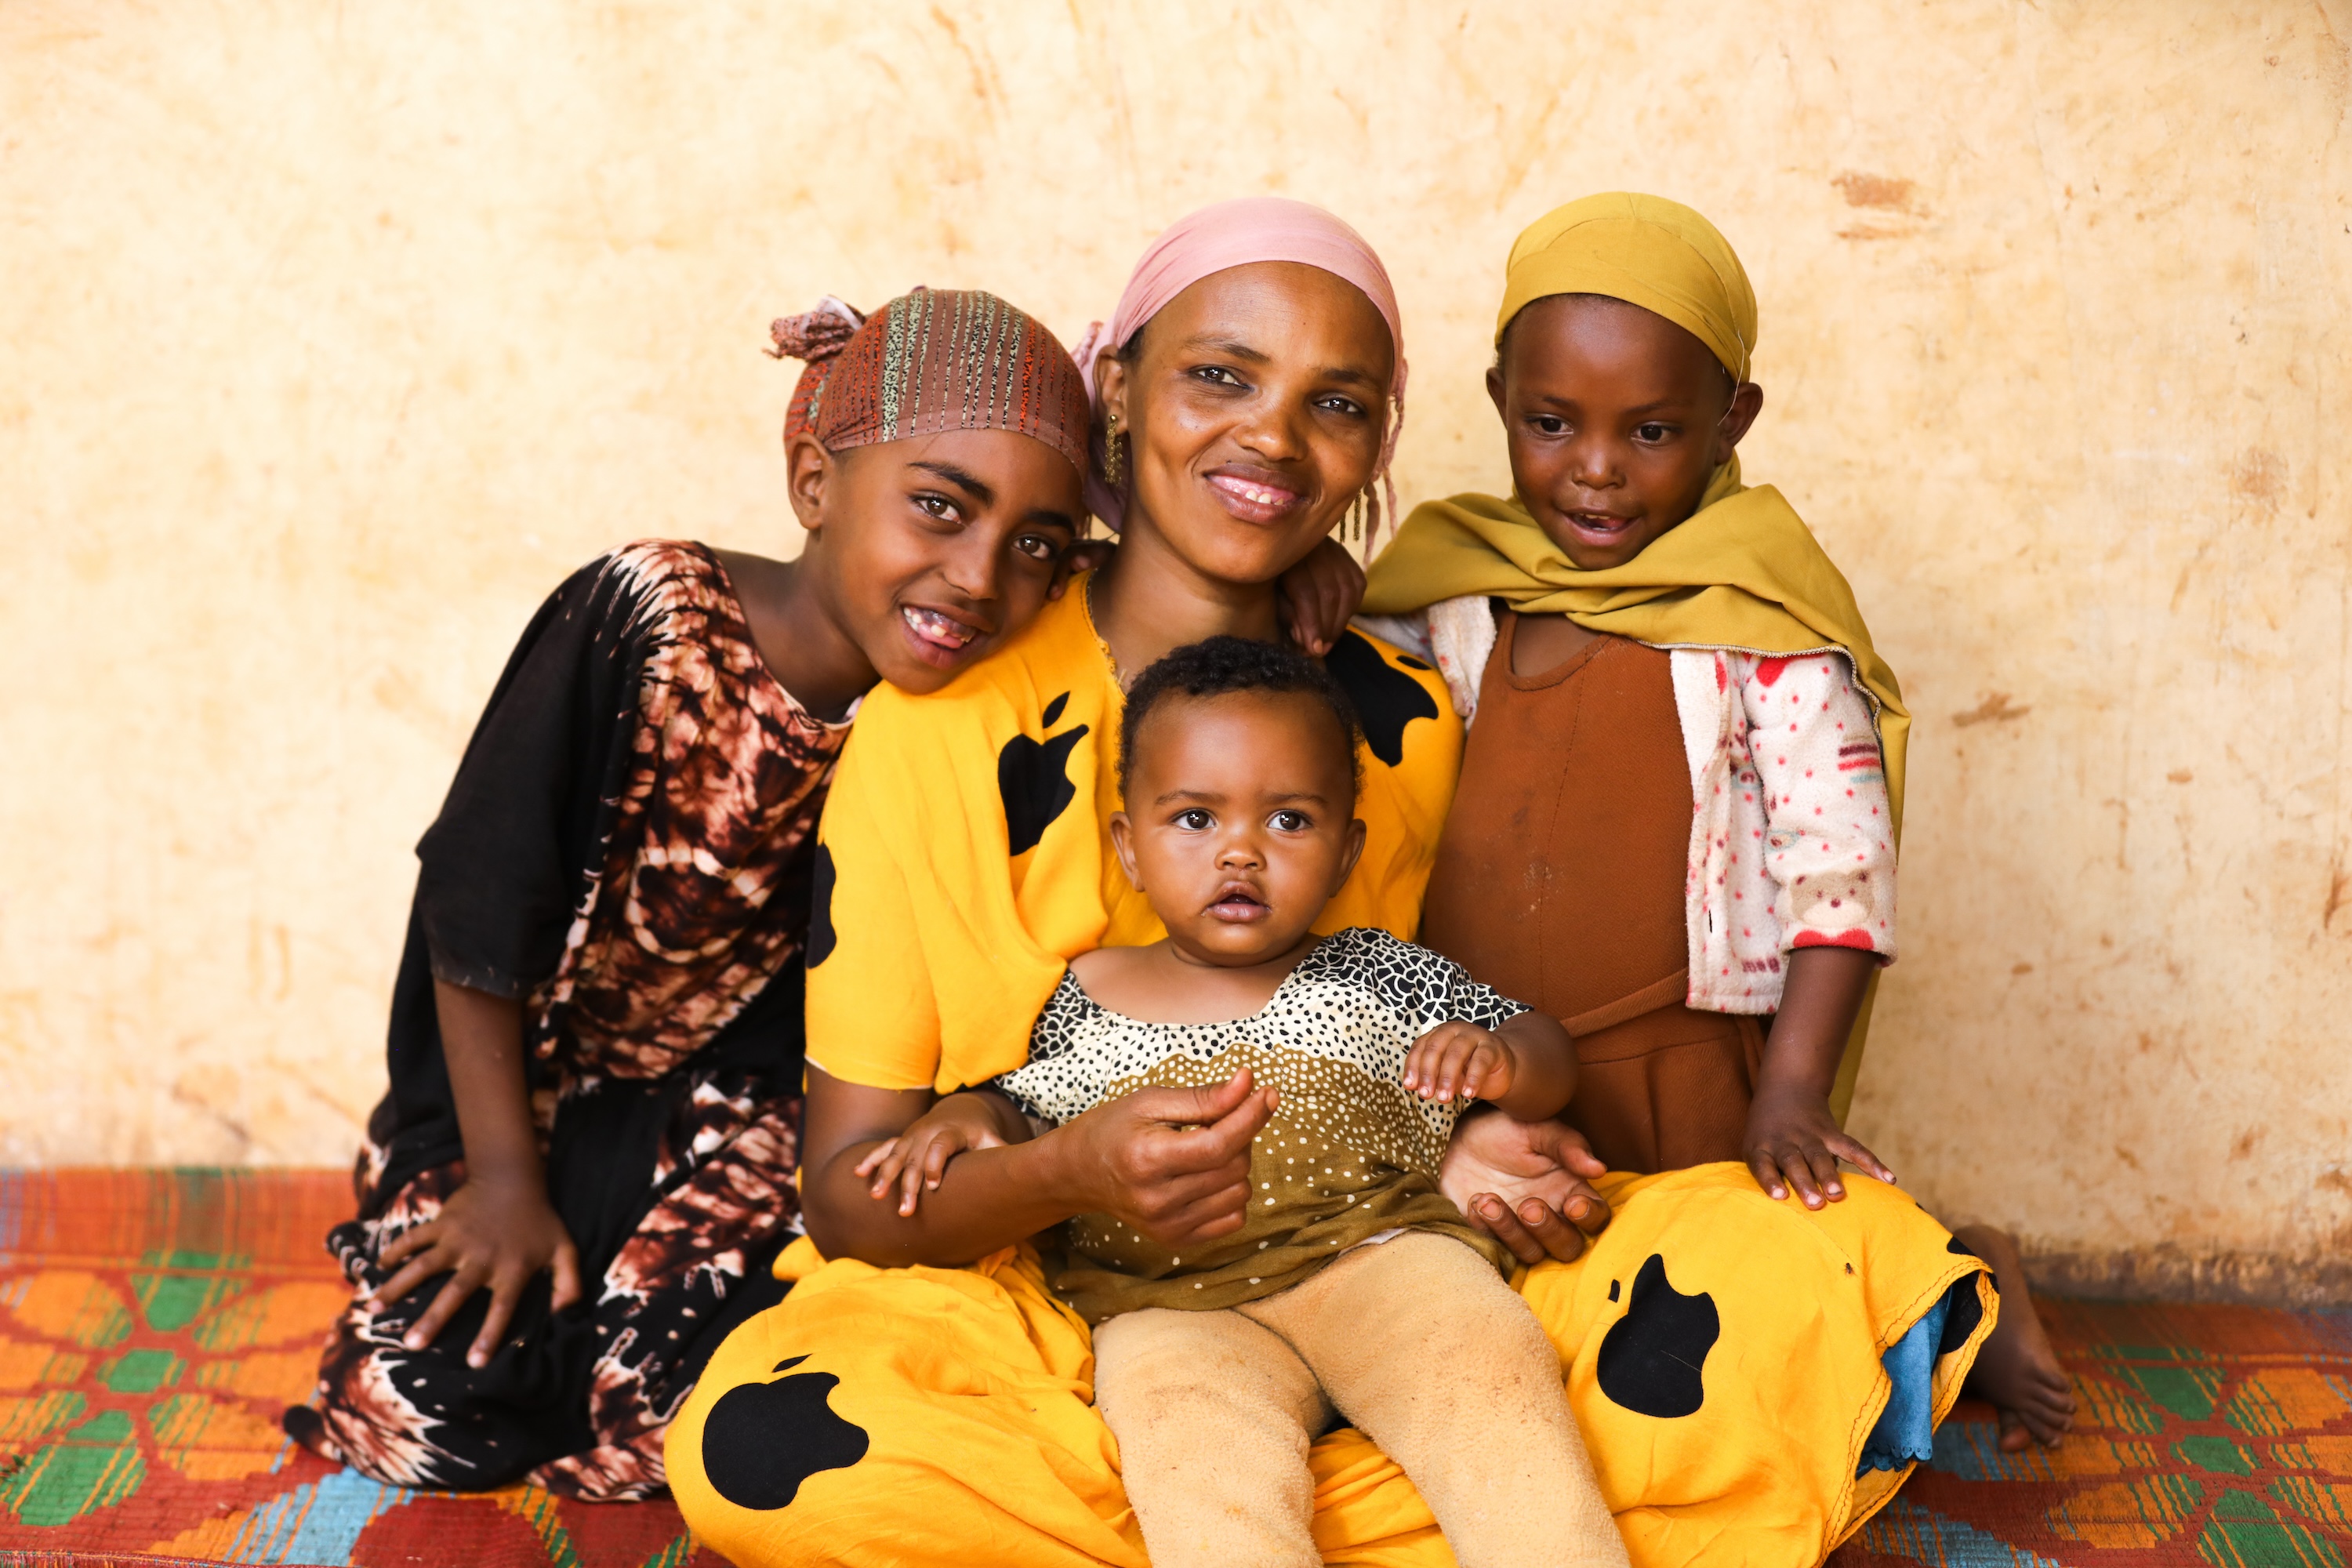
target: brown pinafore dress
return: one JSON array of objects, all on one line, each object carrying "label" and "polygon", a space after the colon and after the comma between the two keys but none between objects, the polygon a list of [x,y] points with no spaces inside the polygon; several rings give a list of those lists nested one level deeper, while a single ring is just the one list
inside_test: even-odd
[{"label": "brown pinafore dress", "polygon": [[1478,980],[1561,1020],[1576,1041],[1580,1081],[1566,1115],[1612,1169],[1650,1173],[1739,1158],[1764,1036],[1762,1019],[1696,1011],[1687,1007],[1686,868],[1694,805],[1666,652],[1604,635],[1552,669],[1527,677],[1512,673],[1518,616],[1505,612],[1483,679],[1456,793],[1425,900],[1421,942],[1464,964]]}]

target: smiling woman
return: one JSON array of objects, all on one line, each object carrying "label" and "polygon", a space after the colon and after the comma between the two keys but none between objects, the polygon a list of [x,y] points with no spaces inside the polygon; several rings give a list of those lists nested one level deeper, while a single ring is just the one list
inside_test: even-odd
[{"label": "smiling woman", "polygon": [[[835,942],[810,972],[808,1108],[802,1185],[811,1238],[778,1264],[800,1280],[791,1298],[731,1334],[671,1433],[670,1478],[697,1535],[736,1562],[1141,1563],[1143,1553],[1088,1387],[1084,1326],[1046,1290],[1029,1239],[1078,1214],[1109,1215],[1164,1245],[1227,1234],[1239,1224],[1251,1144],[1272,1108],[1244,1078],[1217,1088],[1123,1093],[1034,1138],[982,1139],[915,1205],[892,1202],[874,1162],[938,1100],[1024,1063],[1033,1024],[1077,953],[1158,942],[1167,931],[1148,900],[1119,871],[1109,824],[1120,806],[1118,736],[1127,681],[1172,648],[1220,636],[1281,641],[1276,580],[1309,555],[1383,480],[1404,381],[1395,300],[1377,257],[1344,223],[1304,204],[1269,199],[1222,204],[1180,221],[1139,262],[1109,329],[1087,342],[1102,417],[1090,500],[1122,533],[1117,557],[970,674],[928,697],[881,689],[862,711],[822,829],[819,921]],[[1326,666],[1369,722],[1356,804],[1366,847],[1313,928],[1373,927],[1409,939],[1459,762],[1460,730],[1433,668],[1351,630],[1330,642]],[[855,1462],[806,1478],[780,1509],[727,1458],[749,1446],[787,1465],[813,1441],[782,1404],[734,1399],[794,1356],[841,1379],[829,1407],[871,1437]],[[1557,1155],[1536,1150],[1518,1183],[1482,1174],[1470,1190],[1527,1198],[1507,1243],[1525,1258],[1574,1255],[1582,1239],[1559,1211],[1573,1185]],[[1369,1489],[1317,1527],[1360,1542],[1396,1533],[1420,1505],[1391,1465],[1395,1489]],[[1350,1433],[1317,1452],[1387,1465]]]}]

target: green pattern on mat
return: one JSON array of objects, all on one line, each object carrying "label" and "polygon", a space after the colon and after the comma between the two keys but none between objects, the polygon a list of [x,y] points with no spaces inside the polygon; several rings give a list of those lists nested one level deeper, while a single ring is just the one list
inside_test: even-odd
[{"label": "green pattern on mat", "polygon": [[1936,1457],[1887,1510],[1832,1559],[1837,1568],[1982,1568],[2034,1563],[2120,1568],[2345,1568],[2352,1564],[2352,1313],[2271,1311],[2252,1308],[2044,1301],[2042,1312],[2055,1348],[2074,1376],[2080,1406],[2074,1431],[2058,1449],[2002,1453],[1989,1408],[1965,1404],[1937,1437]]},{"label": "green pattern on mat", "polygon": [[[526,1485],[467,1498],[383,1486],[293,1448],[277,1428],[285,1403],[307,1396],[323,1330],[348,1293],[320,1245],[326,1229],[350,1213],[349,1177],[331,1173],[109,1171],[0,1173],[0,1561],[23,1552],[95,1563],[146,1556],[213,1563],[330,1564],[417,1560],[488,1568],[719,1568],[687,1534],[673,1505],[578,1505]],[[1843,1568],[2352,1568],[2352,1313],[2046,1302],[2053,1342],[2078,1382],[2078,1430],[2059,1450],[2002,1453],[1989,1409],[1967,1405],[1937,1435],[1935,1459],[1833,1559]]]},{"label": "green pattern on mat", "polygon": [[673,1505],[597,1506],[573,1503],[526,1485],[465,1498],[383,1486],[295,1448],[278,1428],[285,1405],[310,1393],[325,1328],[350,1293],[322,1246],[326,1231],[351,1212],[349,1176],[332,1172],[174,1172],[99,1170],[0,1173],[0,1559],[96,1564],[146,1560],[250,1563],[461,1563],[481,1568],[719,1568],[693,1546]]}]

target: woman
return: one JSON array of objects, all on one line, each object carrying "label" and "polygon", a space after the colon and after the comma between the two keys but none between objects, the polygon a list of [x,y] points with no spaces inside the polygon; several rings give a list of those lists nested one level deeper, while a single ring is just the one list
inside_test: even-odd
[{"label": "woman", "polygon": [[[858,1166],[945,1092],[1021,1064],[1031,1023],[1074,952],[1162,934],[1105,847],[1122,674],[1213,634],[1276,637],[1275,578],[1316,546],[1383,479],[1405,377],[1393,295],[1375,257],[1345,225],[1301,204],[1259,200],[1207,209],[1161,237],[1136,269],[1095,373],[1103,472],[1124,513],[1120,554],[998,655],[932,698],[878,693],[860,717],[823,831],[811,953],[810,1064],[803,1189],[810,1236],[778,1265],[801,1279],[791,1299],[731,1335],[671,1434],[669,1474],[696,1533],[736,1562],[1143,1563],[1108,1435],[1090,1404],[1091,1364],[1083,1324],[1046,1292],[1031,1238],[1079,1211],[1110,1212],[1170,1244],[1226,1229],[1246,1196],[1247,1145],[1267,1112],[1244,1079],[1211,1090],[1131,1093],[1024,1144],[962,1154],[912,1216],[874,1195]],[[1328,656],[1365,721],[1364,857],[1318,928],[1371,924],[1410,935],[1459,762],[1460,731],[1434,669],[1353,633]],[[1431,1516],[1394,1466],[1355,1432],[1316,1443],[1317,1538],[1328,1558],[1371,1550],[1392,1561],[1447,1560]],[[1885,1384],[1874,1359],[1907,1305],[1879,1299],[1880,1268],[1846,1268],[1840,1300],[1756,1326],[1738,1353],[1780,1357],[1828,1312],[1855,1352],[1810,1373],[1810,1401],[1849,1426]],[[1620,1480],[1628,1535],[1672,1536],[1696,1506],[1710,1539],[1740,1536],[1719,1505],[1739,1477],[1652,1433],[1661,1467]],[[1580,1247],[1559,1201],[1598,1224],[1606,1209],[1591,1189],[1570,1191],[1562,1136],[1504,1124],[1491,1166],[1520,1163],[1551,1183],[1538,1234],[1486,1198],[1472,1208],[1525,1257]],[[1617,1281],[1538,1267],[1527,1291],[1567,1358],[1627,1312],[1617,1284],[1666,1305],[1637,1256]],[[1851,1516],[1852,1461],[1767,1521],[1818,1556]],[[1927,1226],[1905,1238],[1912,1316],[1976,1268]],[[1755,1272],[1763,1293],[1823,1285],[1820,1239],[1793,1266]],[[1719,1255],[1746,1250],[1759,1223],[1743,1215],[1706,1226]],[[1448,1191],[1514,1192],[1501,1173],[1455,1166]],[[1756,1415],[1785,1402],[1785,1389],[1759,1386],[1716,1402]],[[1676,1246],[1678,1280],[1729,1267]],[[1581,1421],[1593,1376],[1589,1352],[1570,1378]],[[1827,1419],[1779,1426],[1783,1440],[1815,1440]],[[1629,1248],[1656,1239],[1655,1225],[1627,1231]],[[1720,1447],[1717,1422],[1691,1428]]]}]

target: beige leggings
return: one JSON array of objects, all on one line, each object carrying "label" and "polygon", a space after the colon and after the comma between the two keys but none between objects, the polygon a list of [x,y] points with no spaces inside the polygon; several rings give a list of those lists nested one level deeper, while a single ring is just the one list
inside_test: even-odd
[{"label": "beige leggings", "polygon": [[1142,1310],[1108,1321],[1095,1331],[1097,1403],[1119,1443],[1124,1482],[1155,1568],[1314,1568],[1320,1561],[1309,1530],[1313,1496],[1307,1451],[1336,1408],[1393,1458],[1420,1490],[1463,1568],[1571,1564],[1625,1568],[1628,1559],[1566,1402],[1559,1359],[1531,1311],[1476,1252],[1453,1237],[1413,1231],[1382,1244],[1355,1247],[1296,1288],[1231,1310]]}]

